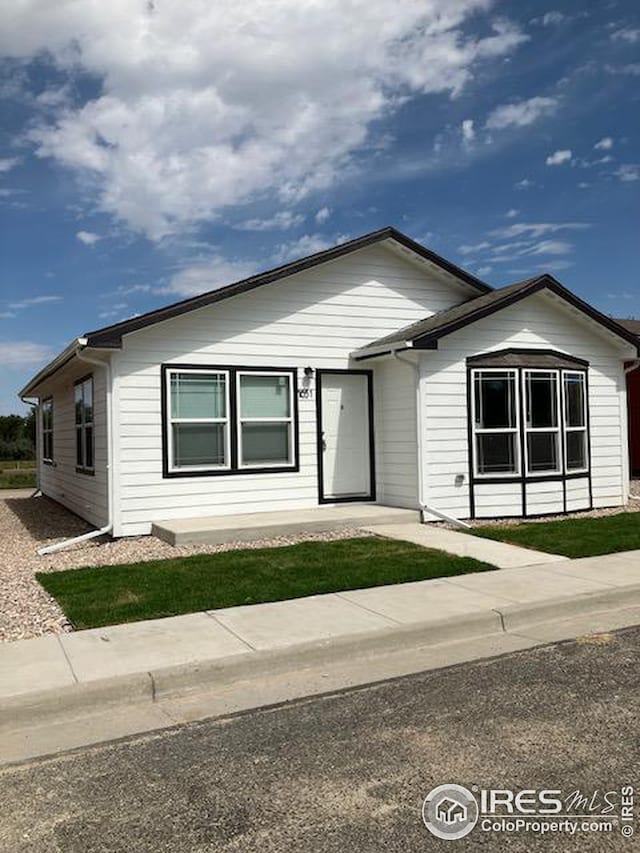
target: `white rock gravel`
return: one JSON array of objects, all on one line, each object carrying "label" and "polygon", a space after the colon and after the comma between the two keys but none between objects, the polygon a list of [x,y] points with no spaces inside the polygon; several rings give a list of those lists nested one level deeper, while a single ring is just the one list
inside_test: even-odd
[{"label": "white rock gravel", "polygon": [[113,540],[103,537],[73,546],[67,550],[43,556],[36,553],[38,547],[75,536],[91,530],[91,526],[50,499],[41,496],[33,498],[15,492],[0,499],[0,641],[11,641],[72,630],[60,608],[35,579],[35,572],[53,572],[73,568],[144,561],[202,553],[213,553],[248,548],[276,547],[304,541],[328,541],[369,534],[353,529],[319,533],[303,533],[252,542],[229,543],[221,545],[185,545],[174,547],[151,536]]}]

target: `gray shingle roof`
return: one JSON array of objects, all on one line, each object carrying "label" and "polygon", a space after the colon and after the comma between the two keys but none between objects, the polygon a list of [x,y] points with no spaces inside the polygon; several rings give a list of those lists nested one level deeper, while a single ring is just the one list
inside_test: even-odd
[{"label": "gray shingle roof", "polygon": [[616,322],[640,338],[640,320],[634,319],[617,319],[616,317]]}]

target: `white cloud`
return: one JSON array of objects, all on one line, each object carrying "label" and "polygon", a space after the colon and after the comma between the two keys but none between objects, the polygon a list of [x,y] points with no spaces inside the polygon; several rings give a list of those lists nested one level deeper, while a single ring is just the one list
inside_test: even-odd
[{"label": "white cloud", "polygon": [[254,218],[238,224],[233,227],[241,230],[256,231],[279,230],[286,230],[301,225],[305,220],[304,214],[296,214],[290,211],[283,210],[268,218],[262,219]]},{"label": "white cloud", "polygon": [[330,218],[331,214],[331,209],[325,206],[317,211],[314,218],[317,224],[322,224]]},{"label": "white cloud", "polygon": [[483,241],[476,244],[464,244],[458,247],[459,252],[464,255],[472,254],[477,252],[482,251],[491,247],[490,243],[486,241]]},{"label": "white cloud", "polygon": [[[370,139],[373,125],[412,97],[426,94],[459,95],[483,63],[508,56],[528,37],[512,22],[487,17],[492,0],[397,0],[390,16],[387,0],[323,0],[281,0],[277,3],[187,0],[177,3],[112,0],[100,3],[80,0],[58,3],[36,1],[0,6],[0,51],[21,61],[49,54],[62,76],[76,77],[80,70],[100,81],[102,91],[83,104],[50,103],[30,136],[40,157],[51,157],[80,176],[97,197],[97,207],[155,239],[189,228],[194,222],[214,220],[231,207],[270,194],[289,204],[338,181],[352,165],[352,155],[365,147],[374,148],[377,139]],[[491,29],[481,35],[469,35],[469,21],[477,25],[481,13]]]},{"label": "white cloud", "polygon": [[288,243],[281,244],[276,251],[274,256],[274,260],[282,262],[307,256],[319,252],[350,239],[348,235],[340,235],[336,238],[327,238],[319,234],[306,234],[301,237]]},{"label": "white cloud", "polygon": [[0,319],[6,319],[15,318],[16,316],[17,315],[13,312],[9,311],[2,311],[4,312],[0,312]]},{"label": "white cloud", "polygon": [[506,214],[505,215],[506,218],[514,218],[518,215],[519,211],[517,209],[511,208],[513,209],[508,210]]},{"label": "white cloud", "polygon": [[0,158],[0,173],[5,173],[9,171],[19,164],[21,158],[14,157],[12,158]]},{"label": "white cloud", "polygon": [[153,289],[154,293],[175,295],[184,298],[196,295],[225,286],[248,277],[256,271],[255,265],[248,261],[236,261],[227,259],[219,255],[214,255],[183,268],[171,278],[168,284]]},{"label": "white cloud", "polygon": [[557,150],[552,154],[548,156],[545,161],[548,166],[562,165],[571,161],[572,153],[571,149],[565,149],[561,150]]},{"label": "white cloud", "polygon": [[597,142],[594,146],[594,149],[599,150],[610,150],[613,146],[614,142],[611,137],[604,137]]},{"label": "white cloud", "polygon": [[462,121],[461,129],[464,142],[469,143],[473,142],[475,136],[474,121],[471,119],[467,119]]},{"label": "white cloud", "polygon": [[53,351],[49,346],[35,342],[21,340],[17,341],[0,341],[0,363],[7,368],[30,366],[44,363],[53,357]]},{"label": "white cloud", "polygon": [[570,253],[573,249],[572,244],[566,241],[556,240],[546,240],[538,243],[531,247],[525,254],[540,255],[540,254],[559,255],[565,255]]},{"label": "white cloud", "polygon": [[76,233],[77,239],[82,243],[86,245],[91,246],[98,242],[101,238],[101,236],[93,232],[89,232],[81,230]]},{"label": "white cloud", "polygon": [[64,298],[59,295],[40,295],[42,296],[31,297],[8,304],[11,309],[20,310],[37,305],[61,302]]},{"label": "white cloud", "polygon": [[125,295],[137,293],[147,293],[152,291],[153,289],[152,285],[148,284],[135,284],[131,285],[123,285],[119,286],[115,292],[122,295]]},{"label": "white cloud", "polygon": [[591,226],[587,223],[573,222],[567,222],[563,223],[515,223],[512,225],[492,231],[491,235],[506,239],[522,236],[526,236],[530,238],[535,239],[548,234],[552,234],[564,230],[582,230],[587,229]]},{"label": "white cloud", "polygon": [[630,63],[625,65],[613,66],[609,64],[605,65],[605,69],[609,74],[618,75],[640,76],[640,63]]},{"label": "white cloud", "polygon": [[610,38],[615,41],[622,41],[633,44],[640,42],[640,28],[626,27],[615,31],[611,34]]},{"label": "white cloud", "polygon": [[478,276],[485,276],[489,274],[492,270],[492,268],[490,265],[482,266],[476,270]]},{"label": "white cloud", "polygon": [[485,126],[489,129],[494,129],[498,130],[510,127],[522,127],[530,125],[539,119],[553,114],[558,107],[558,99],[553,97],[541,97],[537,96],[526,100],[498,106],[489,114]]},{"label": "white cloud", "polygon": [[632,182],[640,180],[640,164],[623,164],[613,173],[623,182]]},{"label": "white cloud", "polygon": [[534,182],[527,178],[524,178],[514,184],[514,188],[518,190],[525,190],[530,188],[534,186]]},{"label": "white cloud", "polygon": [[553,10],[548,12],[541,16],[531,19],[530,23],[536,25],[547,27],[560,24],[567,20],[567,17],[561,12]]}]

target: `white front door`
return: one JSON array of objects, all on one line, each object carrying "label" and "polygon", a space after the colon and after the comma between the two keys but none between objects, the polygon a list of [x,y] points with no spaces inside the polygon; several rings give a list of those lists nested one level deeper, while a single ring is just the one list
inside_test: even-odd
[{"label": "white front door", "polygon": [[321,397],[320,450],[322,458],[321,500],[372,498],[372,455],[370,421],[369,374],[359,373],[328,373],[321,374]]}]

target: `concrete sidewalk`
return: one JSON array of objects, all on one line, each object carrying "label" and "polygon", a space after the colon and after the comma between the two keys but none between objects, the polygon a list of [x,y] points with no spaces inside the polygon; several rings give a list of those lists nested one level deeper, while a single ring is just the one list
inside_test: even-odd
[{"label": "concrete sidewalk", "polygon": [[0,648],[0,723],[50,698],[72,697],[81,688],[94,688],[125,697],[128,690],[157,691],[160,682],[169,690],[173,673],[181,684],[185,682],[184,668],[212,666],[215,672],[228,665],[249,672],[266,655],[303,656],[337,643],[344,648],[419,641],[432,643],[513,629],[536,620],[560,618],[592,609],[640,605],[640,550],[594,558],[560,561],[542,566],[531,566],[316,596],[280,602],[252,605],[43,637],[6,644]]}]

